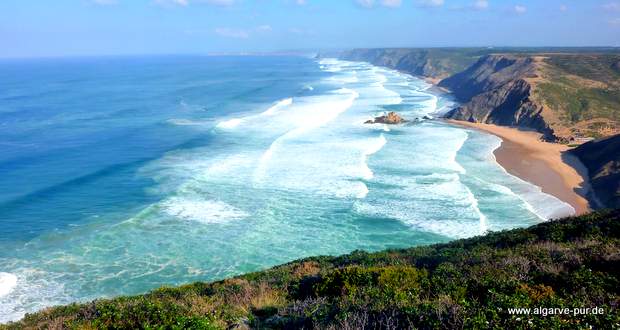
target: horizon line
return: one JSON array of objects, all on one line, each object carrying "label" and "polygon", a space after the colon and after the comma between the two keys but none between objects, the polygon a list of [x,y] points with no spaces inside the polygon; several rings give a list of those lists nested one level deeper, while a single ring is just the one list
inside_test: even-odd
[{"label": "horizon line", "polygon": [[92,53],[84,54],[66,54],[60,55],[56,54],[42,55],[8,56],[4,56],[0,55],[0,60],[39,59],[85,58],[123,57],[188,56],[203,56],[205,57],[212,56],[291,56],[308,55],[314,53],[343,51],[357,49],[520,49],[524,50],[533,49],[569,49],[616,50],[620,51],[620,46],[600,45],[594,46],[374,46],[331,48],[320,48],[289,50],[261,51],[220,51],[198,52],[184,52],[174,53],[170,52],[136,53],[121,53],[99,54]]}]

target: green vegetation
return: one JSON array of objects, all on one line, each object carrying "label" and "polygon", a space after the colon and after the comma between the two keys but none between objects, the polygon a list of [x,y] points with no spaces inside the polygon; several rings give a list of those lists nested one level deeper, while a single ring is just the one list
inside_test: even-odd
[{"label": "green vegetation", "polygon": [[[602,212],[540,224],[531,228],[492,233],[485,236],[437,245],[372,253],[358,251],[341,257],[314,257],[294,262],[267,270],[212,283],[196,283],[176,288],[162,288],[145,295],[99,300],[90,303],[51,308],[31,315],[19,322],[0,327],[4,329],[25,328],[84,328],[241,329],[245,328],[282,329],[312,328],[345,329],[373,328],[442,328],[447,329],[470,328],[519,329],[537,328],[558,329],[610,329],[620,327],[620,314],[617,308],[620,302],[620,210]],[[602,308],[603,314],[510,315],[509,308]]]},{"label": "green vegetation", "polygon": [[620,122],[620,55],[616,54],[552,54],[544,61],[548,64],[543,71],[545,78],[543,82],[539,84],[536,92],[545,104],[556,112],[565,125],[580,123],[574,127],[574,131],[579,134],[585,136],[599,137],[604,136],[606,131],[612,132],[616,131]]},{"label": "green vegetation", "polygon": [[620,54],[565,54],[561,55],[555,54],[548,57],[547,62],[566,73],[579,76],[591,80],[603,82],[607,84],[616,85],[620,85]]},{"label": "green vegetation", "polygon": [[413,62],[418,65],[417,74],[422,75],[427,75],[431,77],[446,77],[462,71],[477,61],[482,55],[486,55],[488,51],[475,48],[461,48],[457,49],[449,48],[430,48],[432,49],[406,50],[399,51],[406,53],[401,61],[397,65],[398,69],[408,70]]},{"label": "green vegetation", "polygon": [[566,120],[572,123],[584,120],[589,120],[597,118],[607,118],[615,120],[620,120],[620,90],[612,90],[579,86],[577,82],[572,82],[559,79],[553,82],[543,83],[538,86],[541,94],[546,102],[558,108],[562,108],[565,110]]},{"label": "green vegetation", "polygon": [[345,52],[340,57],[344,59],[358,61],[367,61],[376,65],[384,66],[403,71],[416,75],[435,78],[443,78],[462,71],[474,63],[482,56],[490,53],[490,50],[485,48],[385,48],[383,49],[357,49]]}]

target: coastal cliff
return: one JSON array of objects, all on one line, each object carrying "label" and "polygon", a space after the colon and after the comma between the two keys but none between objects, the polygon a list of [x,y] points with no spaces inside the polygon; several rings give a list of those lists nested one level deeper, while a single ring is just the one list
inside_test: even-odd
[{"label": "coastal cliff", "polygon": [[601,203],[601,206],[612,208],[620,208],[620,134],[612,137],[586,143],[572,150],[571,153],[578,157],[588,170],[595,201]]},{"label": "coastal cliff", "polygon": [[450,89],[462,105],[445,114],[447,118],[458,120],[507,126],[526,127],[541,132],[546,140],[555,140],[554,132],[543,116],[543,107],[531,98],[532,87],[531,80],[537,78],[537,70],[535,62],[531,57],[504,55],[488,55],[481,58],[474,64],[466,70],[441,81],[438,86]]},{"label": "coastal cliff", "polygon": [[415,75],[438,80],[445,78],[456,73],[464,70],[477,60],[480,55],[480,49],[454,49],[448,48],[444,49],[440,48],[426,49],[388,48],[386,49],[355,49],[343,52],[338,56],[342,59],[352,61],[364,61],[372,64],[406,72]]},{"label": "coastal cliff", "polygon": [[593,138],[600,138],[620,134],[620,55],[616,50],[564,49],[551,51],[527,49],[504,49],[500,50],[486,49],[357,49],[341,53],[340,59],[364,61],[421,76],[452,92],[461,105],[446,114],[448,118],[459,120],[523,128],[540,132],[546,141],[578,144]]}]

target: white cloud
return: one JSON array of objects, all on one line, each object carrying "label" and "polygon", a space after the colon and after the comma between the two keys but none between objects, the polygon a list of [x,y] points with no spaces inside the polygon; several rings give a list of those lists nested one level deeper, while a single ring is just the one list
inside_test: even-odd
[{"label": "white cloud", "polygon": [[154,0],[154,3],[158,5],[167,6],[185,6],[189,5],[189,4],[188,0]]},{"label": "white cloud", "polygon": [[[216,34],[222,37],[242,39],[249,39],[252,35],[261,34],[266,34],[271,32],[274,30],[270,25],[266,24],[262,25],[249,29],[245,29],[224,27],[219,27],[214,30]],[[199,30],[188,30],[189,34],[196,34],[195,31],[201,31]]]},{"label": "white cloud", "polygon": [[215,6],[230,6],[235,4],[236,0],[154,0],[154,3],[167,6],[173,5],[180,6],[187,6],[191,4],[207,4]]},{"label": "white cloud", "polygon": [[315,31],[309,29],[305,29],[293,27],[288,30],[289,33],[302,36],[314,36],[316,35]]},{"label": "white cloud", "polygon": [[488,0],[478,0],[474,2],[472,6],[475,9],[480,10],[484,10],[488,9],[489,5],[489,4]]},{"label": "white cloud", "polygon": [[616,19],[612,19],[607,22],[612,26],[616,27],[620,27],[620,18],[614,18]]},{"label": "white cloud", "polygon": [[401,0],[382,0],[381,3],[383,6],[388,7],[394,8],[399,7],[401,6],[402,2]]},{"label": "white cloud", "polygon": [[401,6],[402,2],[402,0],[377,0],[379,1],[371,0],[355,0],[356,3],[360,6],[366,8],[373,8],[376,4],[385,7],[392,8],[396,8]]},{"label": "white cloud", "polygon": [[104,6],[107,5],[113,5],[117,4],[117,1],[115,0],[93,0],[92,2],[95,4]]},{"label": "white cloud", "polygon": [[230,6],[234,4],[235,2],[235,0],[206,0],[205,2],[212,5],[223,6]]},{"label": "white cloud", "polygon": [[568,11],[568,7],[565,5],[560,5],[559,9],[561,12],[565,12]]},{"label": "white cloud", "polygon": [[302,6],[300,5],[305,5],[307,4],[307,0],[296,0],[296,4]]},{"label": "white cloud", "polygon": [[443,0],[418,0],[417,3],[418,6],[427,7],[439,7],[443,6],[445,1]]},{"label": "white cloud", "polygon": [[370,8],[374,6],[374,0],[356,0],[356,3],[361,6],[366,8]]},{"label": "white cloud", "polygon": [[527,7],[526,7],[522,5],[515,5],[514,7],[514,11],[518,14],[523,14],[527,12]]},{"label": "white cloud", "polygon": [[223,37],[231,38],[246,39],[250,37],[250,35],[248,31],[241,29],[236,29],[221,27],[215,29],[215,33]]},{"label": "white cloud", "polygon": [[616,2],[611,2],[609,3],[605,4],[601,7],[605,10],[610,11],[620,11],[620,3]]},{"label": "white cloud", "polygon": [[271,26],[269,25],[261,25],[256,28],[256,31],[263,32],[271,32],[273,30]]},{"label": "white cloud", "polygon": [[490,6],[489,0],[473,0],[475,1],[469,3],[465,5],[452,5],[448,8],[451,10],[464,11],[474,10],[477,11],[481,11],[488,10]]}]

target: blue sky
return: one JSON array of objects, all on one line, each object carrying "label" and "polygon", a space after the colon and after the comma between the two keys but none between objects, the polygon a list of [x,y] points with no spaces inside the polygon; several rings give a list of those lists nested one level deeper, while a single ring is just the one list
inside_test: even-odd
[{"label": "blue sky", "polygon": [[86,55],[139,54],[188,54],[218,52],[245,52],[400,46],[423,47],[456,46],[620,46],[620,1],[574,0],[256,0],[1,0],[0,5],[0,57],[65,56]]}]

